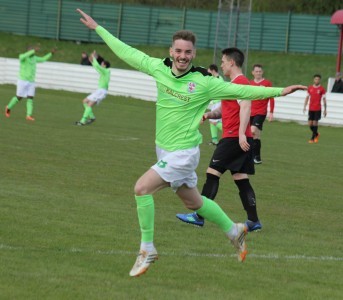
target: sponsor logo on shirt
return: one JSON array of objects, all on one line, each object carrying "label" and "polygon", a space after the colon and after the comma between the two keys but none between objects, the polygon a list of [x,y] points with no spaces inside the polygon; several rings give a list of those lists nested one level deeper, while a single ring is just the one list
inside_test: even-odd
[{"label": "sponsor logo on shirt", "polygon": [[167,88],[166,87],[165,92],[179,99],[180,100],[187,102],[190,102],[190,97],[182,95],[179,93],[170,89],[171,88]]}]

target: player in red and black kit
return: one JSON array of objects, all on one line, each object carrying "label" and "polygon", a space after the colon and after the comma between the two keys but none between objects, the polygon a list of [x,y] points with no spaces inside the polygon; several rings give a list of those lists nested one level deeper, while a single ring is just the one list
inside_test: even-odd
[{"label": "player in red and black kit", "polygon": [[324,110],[323,114],[325,118],[327,114],[327,105],[325,95],[326,91],[320,84],[321,79],[321,75],[315,74],[313,78],[313,85],[308,87],[308,93],[305,99],[303,111],[305,114],[308,101],[310,101],[309,105],[308,118],[308,124],[312,133],[311,140],[310,138],[309,143],[318,143],[319,137],[318,126],[318,122],[321,118],[321,100],[323,100]]},{"label": "player in red and black kit", "polygon": [[[222,138],[219,142],[213,154],[208,168],[206,172],[207,179],[203,187],[202,194],[208,198],[214,200],[219,188],[219,178],[229,169],[233,179],[239,190],[239,195],[244,208],[247,213],[247,218],[246,225],[248,231],[260,230],[262,227],[257,215],[255,193],[249,181],[248,174],[254,174],[255,172],[252,151],[252,145],[253,141],[250,124],[251,101],[237,99],[232,101],[222,101],[221,108],[204,114],[203,119],[215,119],[222,118],[223,130]],[[249,81],[242,73],[242,67],[244,60],[244,55],[238,48],[227,48],[222,51],[222,61],[221,66],[224,75],[230,78],[232,83],[244,85],[249,85]],[[204,219],[196,213],[188,214],[176,214],[181,221],[198,226],[204,226]]]},{"label": "player in red and black kit", "polygon": [[[252,101],[251,108],[251,115],[250,119],[251,129],[253,137],[253,148],[254,164],[262,164],[261,155],[261,132],[263,128],[263,124],[267,116],[268,104],[269,102],[269,113],[268,120],[271,121],[273,120],[273,115],[275,103],[274,98],[266,98],[268,99],[258,100]],[[252,69],[252,74],[254,79],[250,81],[250,85],[259,86],[272,87],[272,83],[268,80],[263,77],[263,67],[259,64],[255,64]]]}]

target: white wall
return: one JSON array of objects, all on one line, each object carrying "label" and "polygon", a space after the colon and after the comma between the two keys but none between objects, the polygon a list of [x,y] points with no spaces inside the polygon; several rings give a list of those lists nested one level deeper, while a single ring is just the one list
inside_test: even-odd
[{"label": "white wall", "polygon": [[[71,64],[51,62],[46,62],[37,64],[36,86],[41,88],[72,91],[86,93],[96,91],[99,75],[92,66],[83,66],[75,64]],[[109,86],[109,94],[114,95],[121,95],[151,101],[155,101],[157,93],[155,81],[149,76],[143,73],[129,70],[115,69],[111,68],[111,78]],[[0,83],[16,84],[18,78],[19,68],[19,63],[18,59],[0,58]]]},{"label": "white wall", "polygon": [[[307,123],[307,112],[303,115],[303,110],[304,102],[307,92],[303,91],[298,91],[285,97],[280,97],[276,98],[274,115],[275,119],[293,121],[303,123]],[[326,93],[327,105],[327,117],[324,118],[323,113],[321,118],[320,124],[323,124],[337,126],[343,126],[343,94],[333,93]]]},{"label": "white wall", "polygon": [[[77,92],[88,93],[92,92],[97,88],[98,76],[97,72],[90,66],[83,66],[75,64],[71,64],[51,62],[46,62],[37,65],[37,70],[36,85],[42,88],[73,91]],[[144,100],[155,101],[157,93],[155,81],[149,76],[140,72],[111,68],[111,76],[109,94],[114,95],[128,96]],[[306,95],[305,91],[299,91],[285,97],[278,97],[276,100],[274,115],[275,119],[293,121],[304,123],[307,122],[307,115],[303,113],[303,106]],[[322,117],[321,124],[337,126],[343,126],[343,94],[331,93],[327,93],[328,115],[326,118]],[[0,58],[0,83],[16,84],[19,70],[19,63],[17,59]]]}]

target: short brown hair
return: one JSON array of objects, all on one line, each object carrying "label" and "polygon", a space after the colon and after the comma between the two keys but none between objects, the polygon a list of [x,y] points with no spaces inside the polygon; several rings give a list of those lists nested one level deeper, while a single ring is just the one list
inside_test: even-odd
[{"label": "short brown hair", "polygon": [[194,46],[196,42],[196,37],[194,33],[192,31],[186,30],[181,30],[176,32],[175,32],[173,36],[172,41],[174,44],[175,40],[183,39],[181,40],[184,40],[189,41],[193,43]]},{"label": "short brown hair", "polygon": [[253,71],[255,68],[259,68],[263,69],[263,66],[260,64],[254,64],[252,68]]},{"label": "short brown hair", "polygon": [[218,66],[215,64],[211,64],[208,68],[208,69],[213,71],[214,70],[216,72],[218,72]]}]

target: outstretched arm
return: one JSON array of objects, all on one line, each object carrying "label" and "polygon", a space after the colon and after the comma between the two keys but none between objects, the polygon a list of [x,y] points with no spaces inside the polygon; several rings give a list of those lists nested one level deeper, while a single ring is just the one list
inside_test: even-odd
[{"label": "outstretched arm", "polygon": [[104,41],[109,47],[119,58],[127,63],[137,70],[141,71],[150,75],[156,70],[155,66],[161,63],[162,59],[152,58],[146,54],[126,44],[114,36],[104,28],[96,22],[88,15],[81,10],[77,8],[77,12],[81,14],[80,21],[87,27],[92,30],[95,30],[96,32]]},{"label": "outstretched arm", "polygon": [[89,60],[92,64],[93,62],[93,60],[97,60],[98,54],[97,56],[96,50],[92,50],[94,51],[89,55]]},{"label": "outstretched arm", "polygon": [[292,85],[287,87],[282,90],[281,96],[285,96],[294,92],[298,90],[307,90],[307,86],[299,85]]}]

